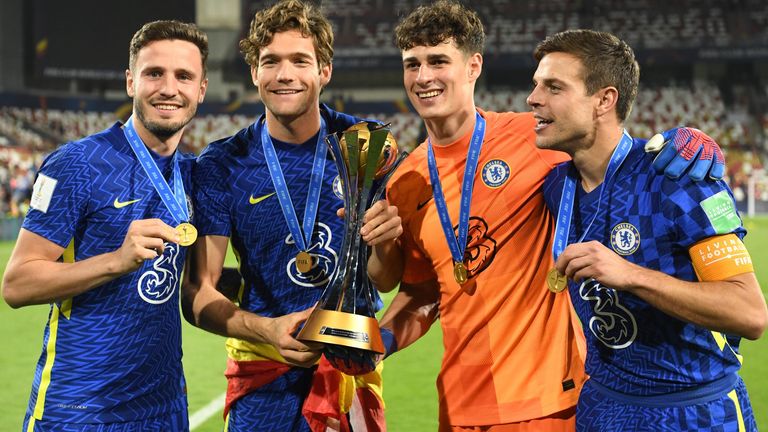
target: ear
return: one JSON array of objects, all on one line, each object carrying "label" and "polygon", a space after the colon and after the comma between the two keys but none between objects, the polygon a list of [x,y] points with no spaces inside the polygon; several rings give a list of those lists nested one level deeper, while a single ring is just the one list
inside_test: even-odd
[{"label": "ear", "polygon": [[475,53],[469,56],[467,63],[468,69],[468,77],[471,82],[475,82],[480,76],[482,71],[483,59],[482,54],[478,53]]},{"label": "ear", "polygon": [[132,73],[130,69],[126,69],[125,71],[126,81],[126,89],[127,95],[132,98],[133,98],[135,94],[133,86],[134,86],[134,82]]},{"label": "ear", "polygon": [[250,70],[251,74],[252,82],[257,89],[258,89],[258,67],[256,66],[251,66]]},{"label": "ear", "polygon": [[320,71],[320,87],[323,88],[329,83],[332,75],[332,64],[330,63],[326,65],[321,67],[319,73]]},{"label": "ear", "polygon": [[601,116],[611,112],[615,112],[619,94],[617,88],[610,86],[599,90],[595,93],[596,103],[596,115]]},{"label": "ear", "polygon": [[198,100],[198,103],[203,103],[204,99],[207,89],[208,82],[208,78],[204,78],[201,83],[200,88],[200,92]]}]

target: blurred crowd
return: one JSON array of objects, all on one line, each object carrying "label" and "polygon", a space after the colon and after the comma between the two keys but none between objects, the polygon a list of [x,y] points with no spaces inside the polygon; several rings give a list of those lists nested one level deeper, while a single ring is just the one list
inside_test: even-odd
[{"label": "blurred crowd", "polygon": [[[727,106],[718,87],[707,82],[695,82],[687,86],[672,85],[641,90],[627,126],[632,136],[649,137],[658,132],[681,124],[699,128],[714,137],[726,154],[727,178],[738,201],[745,201],[750,193],[758,201],[768,203],[768,178],[765,174],[765,163],[768,158],[768,113],[757,117],[737,98]],[[1,107],[0,112],[0,214],[16,217],[25,214],[36,170],[46,154],[61,144],[105,129],[118,119],[115,113],[52,110],[11,107]],[[182,150],[198,154],[209,142],[231,135],[256,119],[256,115],[232,114],[198,115],[187,128],[182,143]],[[414,148],[424,137],[425,132],[419,117],[413,112],[369,112],[356,115],[391,123],[391,128],[401,147],[407,150]],[[525,101],[529,90],[508,90],[478,93],[476,102],[478,106],[491,111],[529,111]]]}]

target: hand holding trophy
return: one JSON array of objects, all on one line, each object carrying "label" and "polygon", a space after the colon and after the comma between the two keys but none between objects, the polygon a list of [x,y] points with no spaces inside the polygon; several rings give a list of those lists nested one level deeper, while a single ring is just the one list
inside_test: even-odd
[{"label": "hand holding trophy", "polygon": [[[367,274],[367,248],[360,235],[365,212],[383,191],[384,186],[396,167],[406,154],[398,154],[398,148],[394,138],[386,126],[372,125],[364,122],[354,125],[342,133],[340,139],[331,134],[326,138],[341,179],[344,198],[344,217],[346,229],[340,256],[340,263],[314,310],[296,337],[301,340],[325,343],[324,355],[335,368],[349,375],[358,375],[371,372],[385,351],[375,314],[373,289]],[[374,196],[370,195],[375,185],[377,192]]]}]

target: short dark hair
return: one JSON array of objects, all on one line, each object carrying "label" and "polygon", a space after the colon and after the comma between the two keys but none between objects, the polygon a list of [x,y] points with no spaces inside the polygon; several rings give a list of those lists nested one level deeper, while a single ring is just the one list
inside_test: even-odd
[{"label": "short dark hair", "polygon": [[550,36],[538,44],[534,51],[535,60],[540,61],[547,54],[555,52],[561,52],[573,55],[580,59],[583,65],[585,86],[588,94],[593,94],[601,88],[612,86],[618,90],[619,95],[616,107],[617,115],[620,121],[625,121],[628,117],[638,92],[640,69],[632,49],[627,43],[610,33],[583,29],[563,31]]},{"label": "short dark hair", "polygon": [[258,67],[258,63],[260,50],[271,43],[275,34],[292,30],[298,31],[305,37],[312,37],[316,56],[320,67],[330,65],[332,61],[334,36],[331,24],[319,9],[308,3],[298,0],[283,0],[266,9],[258,11],[255,15],[251,23],[248,37],[240,41],[239,46],[248,64],[253,67]]},{"label": "short dark hair", "polygon": [[200,52],[201,56],[203,72],[204,77],[206,74],[206,65],[208,54],[208,40],[207,35],[203,32],[193,23],[186,23],[174,20],[160,20],[144,24],[133,36],[130,43],[129,54],[129,66],[131,70],[134,67],[139,51],[148,45],[152,42],[166,40],[180,40],[190,42],[197,46]]},{"label": "short dark hair", "polygon": [[485,43],[485,33],[483,25],[477,13],[454,0],[439,0],[431,4],[419,6],[398,24],[395,30],[395,42],[398,48],[402,51],[410,49],[416,46],[435,46],[449,39],[453,40],[459,50],[468,55],[476,53],[483,54]]}]

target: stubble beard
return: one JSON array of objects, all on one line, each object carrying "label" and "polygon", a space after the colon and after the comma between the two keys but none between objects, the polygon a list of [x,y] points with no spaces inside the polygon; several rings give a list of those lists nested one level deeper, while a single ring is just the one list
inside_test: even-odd
[{"label": "stubble beard", "polygon": [[174,122],[166,124],[149,120],[145,114],[145,112],[141,103],[135,101],[134,106],[138,119],[148,131],[161,140],[165,140],[173,136],[185,127],[189,123],[196,113],[196,106],[192,107],[189,116],[178,122]]}]

